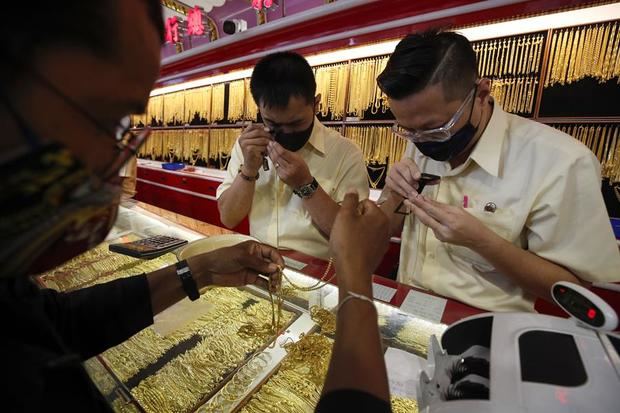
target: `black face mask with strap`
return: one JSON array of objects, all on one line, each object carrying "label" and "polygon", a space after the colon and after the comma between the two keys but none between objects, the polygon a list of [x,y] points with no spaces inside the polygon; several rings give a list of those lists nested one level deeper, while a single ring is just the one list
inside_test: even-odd
[{"label": "black face mask with strap", "polygon": [[465,125],[453,134],[448,140],[441,142],[424,142],[414,143],[418,150],[426,156],[441,162],[447,161],[461,153],[469,144],[476,134],[480,125],[474,127],[471,123],[471,119],[475,102],[475,98],[474,96],[468,121]]},{"label": "black face mask with strap", "polygon": [[289,151],[295,152],[301,149],[308,141],[312,133],[314,125],[314,120],[307,129],[300,131],[285,133],[280,130],[275,130],[274,135],[275,141],[279,143],[284,148]]}]

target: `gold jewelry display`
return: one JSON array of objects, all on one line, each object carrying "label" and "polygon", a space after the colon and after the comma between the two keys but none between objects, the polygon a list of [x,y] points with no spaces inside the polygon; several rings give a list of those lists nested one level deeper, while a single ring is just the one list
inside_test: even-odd
[{"label": "gold jewelry display", "polygon": [[387,98],[377,85],[376,79],[383,70],[387,63],[388,57],[375,58],[352,62],[350,67],[349,94],[349,100],[347,108],[347,112],[363,119],[366,111],[370,109],[372,114],[376,114],[380,109],[384,114],[388,109]]},{"label": "gold jewelry display", "polygon": [[[234,288],[214,288],[206,289],[200,299],[210,306],[210,310],[189,324],[167,336],[161,336],[151,327],[146,328],[125,342],[106,351],[101,356],[109,367],[130,389],[132,394],[147,412],[178,411],[191,411],[240,365],[255,351],[268,343],[261,335],[245,336],[237,334],[241,327],[249,323],[268,323],[274,320],[274,310],[271,302],[246,291]],[[142,260],[109,252],[107,242],[48,273],[43,274],[41,280],[46,286],[64,291],[155,270],[177,261],[171,253],[152,260]],[[278,307],[279,324],[286,325],[292,320],[293,314]],[[141,378],[140,373],[159,362],[161,367]]]},{"label": "gold jewelry display", "polygon": [[212,86],[207,86],[188,90],[184,92],[185,96],[185,123],[191,123],[194,119],[197,116],[201,123],[209,123],[211,115],[211,110]]},{"label": "gold jewelry display", "polygon": [[240,79],[229,83],[229,89],[228,110],[227,119],[232,122],[244,119],[245,104],[246,94],[245,79]]},{"label": "gold jewelry display", "polygon": [[176,260],[172,254],[166,254],[152,260],[142,260],[124,255],[112,253],[108,250],[109,243],[105,242],[97,247],[67,262],[61,266],[40,275],[40,280],[46,287],[61,291],[69,291],[105,282],[114,279],[153,271],[167,265],[173,264]]},{"label": "gold jewelry display", "polygon": [[544,87],[569,84],[587,77],[596,78],[601,83],[617,77],[620,84],[620,62],[618,62],[618,47],[620,46],[618,32],[620,24],[616,21],[594,25],[575,27],[555,31],[552,37],[549,65]]},{"label": "gold jewelry display", "polygon": [[529,75],[538,72],[542,55],[544,36],[541,34],[518,36],[511,39],[498,39],[481,41],[471,43],[477,58],[479,76],[488,78],[503,77],[508,75],[513,76]]},{"label": "gold jewelry display", "polygon": [[[352,126],[346,125],[344,136],[355,142],[361,148],[366,166],[372,168],[377,166],[368,166],[372,161],[381,164],[386,164],[387,168],[384,172],[385,174],[391,165],[401,160],[406,147],[406,141],[392,134],[391,127],[385,126],[372,126],[368,125],[360,126]],[[374,185],[377,185],[381,180],[381,175]],[[373,180],[369,178],[369,182],[372,187]]]},{"label": "gold jewelry display", "polygon": [[203,141],[205,137],[207,131],[203,129],[190,129],[185,131],[185,135],[182,139],[183,143],[183,155],[182,160],[194,166],[202,156]]},{"label": "gold jewelry display", "polygon": [[185,92],[176,92],[164,95],[163,96],[163,104],[164,125],[176,125],[185,123]]},{"label": "gold jewelry display", "polygon": [[538,84],[538,78],[535,76],[529,76],[525,77],[520,77],[509,79],[494,79],[491,83],[491,94],[499,105],[505,110],[512,113],[531,114],[533,110],[536,93],[536,88]]},{"label": "gold jewelry display", "polygon": [[226,169],[234,145],[241,132],[241,128],[214,128],[209,130],[209,141],[208,158],[218,160],[220,164],[220,169]]},{"label": "gold jewelry display", "polygon": [[[471,43],[478,61],[479,76],[491,78],[491,94],[504,110],[512,113],[529,114],[533,112],[538,82],[538,73],[542,56],[544,37],[541,33],[504,39],[489,40]],[[557,41],[555,33],[552,41]]]},{"label": "gold jewelry display", "polygon": [[256,121],[258,117],[258,113],[259,111],[258,107],[255,102],[251,93],[250,86],[250,78],[244,79],[245,87],[245,119],[248,120]]},{"label": "gold jewelry display", "polygon": [[392,396],[391,399],[392,413],[407,413],[418,412],[418,406],[416,400],[399,397]]},{"label": "gold jewelry display", "polygon": [[315,68],[315,78],[317,86],[316,93],[321,95],[318,110],[324,117],[331,113],[332,119],[342,119],[345,115],[345,103],[349,66],[345,64],[323,66]]},{"label": "gold jewelry display", "polygon": [[611,183],[620,182],[620,143],[617,138],[620,132],[620,124],[606,124],[576,125],[554,124],[553,127],[572,136],[590,148],[601,164],[601,174],[603,178],[609,178]]},{"label": "gold jewelry display", "polygon": [[[320,398],[331,356],[333,341],[323,335],[315,334],[301,335],[300,341],[288,343],[283,346],[287,352],[287,354],[276,373],[270,377],[268,381],[258,389],[241,409],[241,413],[313,412]],[[413,400],[396,397],[391,397],[391,403],[394,412],[403,413],[417,413],[417,403]],[[210,412],[215,410],[209,409],[202,410],[198,412]]]},{"label": "gold jewelry display", "polygon": [[145,126],[151,126],[154,120],[156,124],[163,124],[164,116],[163,112],[164,106],[163,95],[159,95],[150,98],[147,106],[146,115],[146,121]]},{"label": "gold jewelry display", "polygon": [[219,121],[224,120],[225,116],[224,104],[225,102],[225,84],[217,84],[212,86],[212,94],[211,117],[211,123]]},{"label": "gold jewelry display", "polygon": [[331,335],[335,334],[336,324],[336,315],[332,312],[324,308],[317,306],[313,306],[309,309],[310,311],[311,319],[318,325],[321,327],[321,334],[326,334]]}]

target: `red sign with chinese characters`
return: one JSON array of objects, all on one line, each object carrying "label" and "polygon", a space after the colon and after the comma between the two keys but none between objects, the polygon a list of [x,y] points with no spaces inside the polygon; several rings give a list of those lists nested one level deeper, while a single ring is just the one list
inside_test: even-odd
[{"label": "red sign with chinese characters", "polygon": [[274,5],[275,1],[273,0],[252,0],[252,7],[257,10],[261,10],[264,8],[270,8]]},{"label": "red sign with chinese characters", "polygon": [[165,25],[165,38],[166,42],[176,43],[179,42],[179,19],[175,16],[174,16],[167,19]]},{"label": "red sign with chinese characters", "polygon": [[187,28],[187,35],[204,35],[205,31],[203,23],[203,13],[202,15],[203,10],[200,7],[196,6],[192,9],[190,9],[187,15],[187,19],[188,23]]}]

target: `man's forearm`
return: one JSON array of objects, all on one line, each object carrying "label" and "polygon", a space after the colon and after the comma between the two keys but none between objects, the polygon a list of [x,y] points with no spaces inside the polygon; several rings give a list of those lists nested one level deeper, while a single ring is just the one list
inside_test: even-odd
[{"label": "man's forearm", "polygon": [[223,193],[218,200],[218,207],[221,222],[228,228],[232,228],[236,226],[249,214],[253,199],[255,188],[255,181],[247,181],[238,175],[235,179],[230,187]]},{"label": "man's forearm", "polygon": [[[379,199],[378,205],[382,212],[384,212],[388,218],[390,223],[390,234],[393,236],[400,236],[402,231],[404,219],[404,215],[396,213],[394,213],[404,199],[403,197],[392,191],[387,188],[383,190]],[[401,205],[402,210],[407,208]]]},{"label": "man's forearm", "polygon": [[314,223],[325,236],[329,237],[334,220],[339,209],[338,204],[319,186],[316,192],[309,198],[303,199],[303,205],[310,215]]},{"label": "man's forearm", "polygon": [[579,278],[563,267],[538,256],[531,252],[520,248],[507,241],[491,231],[483,243],[473,249],[488,261],[502,274],[510,278],[528,292],[538,297],[550,300],[550,288],[556,281],[568,281],[580,284]]},{"label": "man's forearm", "polygon": [[[175,265],[171,265],[152,272],[146,275],[150,293],[153,316],[157,314],[188,296],[183,287],[180,278],[177,274]],[[211,279],[210,274],[207,268],[211,268],[210,264],[204,262],[205,257],[194,256],[187,259],[187,262],[199,290],[211,284]]]},{"label": "man's forearm", "polygon": [[[329,369],[323,389],[323,394],[342,389],[351,389],[366,392],[384,400],[389,400],[389,388],[377,320],[377,313],[372,304],[358,299],[351,299],[338,311],[336,337]],[[367,281],[357,285],[340,285],[339,286],[340,302],[345,298],[348,291],[363,295],[370,298],[372,294],[371,282]],[[339,277],[339,285],[345,279],[353,279],[354,277],[344,277]]]}]

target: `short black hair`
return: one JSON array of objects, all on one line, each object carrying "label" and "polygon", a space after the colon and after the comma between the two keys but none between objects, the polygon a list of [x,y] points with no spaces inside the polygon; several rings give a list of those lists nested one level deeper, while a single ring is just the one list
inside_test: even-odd
[{"label": "short black hair", "polygon": [[[100,55],[110,54],[117,40],[115,36],[115,9],[123,6],[121,0],[64,0],[60,2],[39,2],[28,8],[19,2],[7,2],[3,7],[4,14],[11,17],[4,20],[0,28],[0,38],[4,39],[0,45],[0,52],[12,60],[18,60],[22,64],[28,64],[37,51],[56,45],[65,45],[86,48]],[[155,26],[162,42],[164,38],[164,28],[162,6],[159,0],[143,0],[147,7],[147,13]],[[17,63],[9,60],[9,64]]]},{"label": "short black hair", "polygon": [[446,99],[450,100],[462,98],[470,91],[478,77],[476,56],[470,43],[464,36],[453,32],[442,32],[436,29],[408,35],[398,43],[384,70],[377,78],[378,85],[389,98],[399,100],[416,93],[429,86],[441,83]]},{"label": "short black hair", "polygon": [[251,76],[250,89],[255,102],[258,106],[262,105],[269,107],[283,108],[287,106],[291,97],[296,96],[304,98],[308,104],[313,104],[316,90],[316,82],[312,68],[303,56],[293,52],[278,52],[269,55],[260,60],[256,65]]}]

